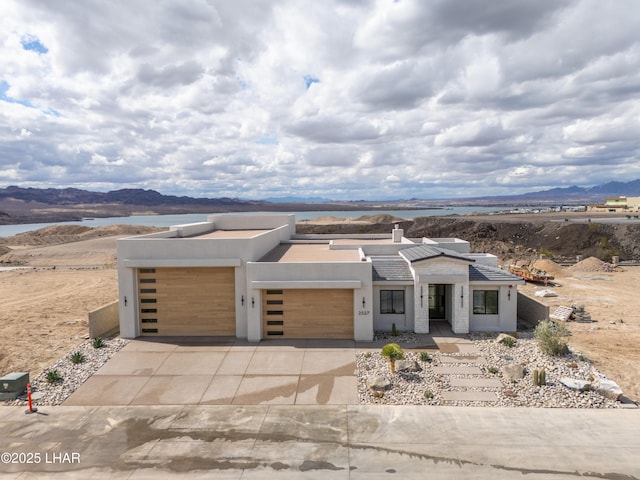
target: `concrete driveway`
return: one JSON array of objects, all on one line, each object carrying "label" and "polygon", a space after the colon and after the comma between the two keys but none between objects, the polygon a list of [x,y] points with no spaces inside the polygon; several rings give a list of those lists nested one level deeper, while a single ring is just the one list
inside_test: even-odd
[{"label": "concrete driveway", "polygon": [[245,405],[268,404],[358,404],[355,356],[357,350],[355,341],[339,340],[264,341],[259,344],[252,344],[233,338],[185,338],[157,340],[133,340],[112,358],[65,401],[64,405],[157,405],[230,404]]}]

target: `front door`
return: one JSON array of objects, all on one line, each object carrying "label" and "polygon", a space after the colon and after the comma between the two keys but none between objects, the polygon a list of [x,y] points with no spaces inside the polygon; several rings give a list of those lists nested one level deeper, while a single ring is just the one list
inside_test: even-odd
[{"label": "front door", "polygon": [[438,320],[442,320],[446,319],[446,284],[429,284],[429,319]]}]

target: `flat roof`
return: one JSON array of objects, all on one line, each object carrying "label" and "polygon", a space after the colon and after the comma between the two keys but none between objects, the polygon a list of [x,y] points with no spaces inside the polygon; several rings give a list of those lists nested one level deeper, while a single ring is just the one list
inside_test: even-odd
[{"label": "flat roof", "polygon": [[372,238],[368,239],[350,238],[343,238],[339,239],[333,239],[333,243],[336,245],[366,245],[385,244],[383,245],[392,244],[405,245],[409,246],[412,244],[404,244],[399,242],[395,242],[390,238],[382,238],[378,239]]},{"label": "flat roof", "polygon": [[216,230],[202,234],[192,236],[186,238],[197,238],[226,239],[243,239],[252,238],[270,231],[271,230],[259,229],[253,230]]},{"label": "flat roof", "polygon": [[316,262],[357,262],[361,260],[358,250],[331,250],[328,244],[280,244],[258,261],[263,262],[285,263],[289,262],[291,263]]}]

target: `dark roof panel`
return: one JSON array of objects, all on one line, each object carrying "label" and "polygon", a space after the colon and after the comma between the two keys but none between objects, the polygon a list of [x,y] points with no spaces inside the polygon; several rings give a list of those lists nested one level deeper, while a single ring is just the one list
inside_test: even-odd
[{"label": "dark roof panel", "polygon": [[405,260],[398,256],[381,256],[377,257],[371,257],[373,274],[373,281],[402,281],[413,282],[413,277],[409,265]]},{"label": "dark roof panel", "polygon": [[522,278],[518,276],[505,271],[498,268],[480,264],[475,264],[473,265],[469,265],[469,282],[499,282],[522,283]]},{"label": "dark roof panel", "polygon": [[474,262],[474,260],[469,258],[466,256],[455,251],[447,249],[439,248],[427,245],[418,245],[420,246],[411,247],[401,250],[399,253],[412,263],[414,262],[437,257],[445,257],[458,259],[467,261],[468,262]]}]

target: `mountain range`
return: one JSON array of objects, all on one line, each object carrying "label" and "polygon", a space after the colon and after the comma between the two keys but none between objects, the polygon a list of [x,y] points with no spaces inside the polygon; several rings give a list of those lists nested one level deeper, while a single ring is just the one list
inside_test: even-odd
[{"label": "mountain range", "polygon": [[[245,207],[262,206],[266,203],[288,204],[293,203],[324,203],[345,205],[345,203],[318,197],[297,197],[293,196],[252,200],[225,197],[219,198],[201,198],[185,196],[164,195],[154,190],[136,189],[123,189],[106,192],[95,192],[74,188],[47,188],[43,189],[28,187],[9,186],[5,188],[0,188],[0,200],[11,199],[53,205],[106,204],[115,204],[149,206],[191,205],[196,206],[224,206]],[[569,186],[514,195],[475,197],[451,200],[453,202],[467,201],[471,203],[490,201],[494,202],[553,201],[561,202],[584,201],[601,201],[608,197],[629,196],[640,196],[640,178],[629,182],[610,182],[590,187]],[[387,203],[406,202],[406,200],[389,200]],[[426,202],[431,200],[413,199],[417,201]],[[437,202],[444,202],[449,199],[438,199]],[[357,201],[358,205],[369,201]],[[370,203],[380,203],[380,201],[374,201]]]},{"label": "mountain range", "polygon": [[158,214],[181,213],[256,211],[346,210],[400,209],[423,208],[446,205],[508,205],[583,204],[604,203],[605,198],[624,196],[640,196],[640,178],[629,182],[610,182],[590,187],[575,186],[537,191],[518,195],[429,200],[425,199],[374,201],[332,201],[321,198],[285,197],[260,200],[249,200],[237,198],[197,198],[186,196],[164,195],[154,190],[144,189],[123,189],[106,192],[95,192],[74,188],[39,188],[11,186],[0,189],[0,224],[68,221],[88,217],[120,216],[136,214],[141,212]]}]

